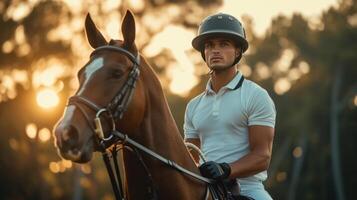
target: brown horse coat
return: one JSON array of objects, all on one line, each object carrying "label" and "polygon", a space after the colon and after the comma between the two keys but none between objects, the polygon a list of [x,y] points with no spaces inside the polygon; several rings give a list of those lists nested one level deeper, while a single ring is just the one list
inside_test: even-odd
[{"label": "brown horse coat", "polygon": [[[140,56],[141,60],[140,67],[140,74],[134,94],[128,108],[121,120],[116,121],[116,125],[121,132],[128,134],[130,138],[168,159],[173,161],[189,170],[199,174],[199,170],[194,163],[185,145],[170,111],[159,80],[144,58]],[[125,81],[133,64],[126,56],[115,52],[103,51],[92,56],[91,60],[85,65],[79,74],[80,86],[76,94],[83,96],[100,106],[105,107],[116,94]],[[89,123],[77,107],[70,105],[66,109],[62,118],[58,123],[55,129],[56,146],[62,156],[75,162],[88,162],[91,158],[94,149],[93,140],[94,133]],[[148,167],[158,191],[159,199],[182,200],[193,200],[204,199],[206,189],[206,185],[165,165],[152,157],[142,154],[145,162]],[[108,44],[88,14],[86,21],[86,31],[88,40],[92,47],[96,48],[105,45],[115,45],[126,49],[135,55],[139,54],[135,45],[135,21],[133,15],[128,10],[122,23],[123,41],[112,41]],[[136,157],[131,152],[124,152],[125,171],[127,179],[128,197],[132,200],[140,200],[147,199],[147,176]],[[89,117],[94,119],[95,113],[86,107],[85,111]],[[111,79],[105,76],[112,73],[118,73],[120,78]],[[90,67],[97,70],[89,70]],[[106,125],[103,129],[109,129]]]}]

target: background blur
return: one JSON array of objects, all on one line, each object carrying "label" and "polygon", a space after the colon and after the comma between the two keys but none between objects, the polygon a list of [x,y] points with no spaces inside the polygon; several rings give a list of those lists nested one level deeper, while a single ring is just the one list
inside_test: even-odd
[{"label": "background blur", "polygon": [[181,133],[186,102],[204,89],[208,71],[200,56],[191,46],[191,41],[195,35],[200,21],[207,15],[222,11],[227,12],[242,20],[247,32],[250,47],[240,64],[239,69],[247,78],[255,81],[268,90],[275,102],[278,113],[272,161],[268,179],[265,183],[267,189],[275,199],[353,199],[357,178],[356,168],[357,136],[357,9],[356,0],[268,0],[264,1],[222,0],[131,0],[79,1],[2,0],[0,7],[0,199],[10,200],[33,199],[113,199],[111,187],[100,155],[96,154],[94,160],[87,164],[79,165],[61,159],[56,153],[51,132],[54,125],[61,115],[67,99],[79,87],[75,74],[88,60],[91,49],[85,37],[84,26],[85,15],[90,12],[93,19],[106,38],[121,38],[119,29],[123,15],[128,7],[135,13],[137,26],[137,44],[159,76],[178,126]]}]

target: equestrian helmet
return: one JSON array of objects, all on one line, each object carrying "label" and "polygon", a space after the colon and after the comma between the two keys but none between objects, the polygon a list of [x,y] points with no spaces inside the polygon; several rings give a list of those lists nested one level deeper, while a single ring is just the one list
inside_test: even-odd
[{"label": "equestrian helmet", "polygon": [[[198,52],[199,50],[202,54],[204,50],[204,42],[208,39],[214,37],[219,37],[228,38],[234,41],[238,47],[241,47],[243,54],[248,48],[248,42],[246,39],[245,31],[240,21],[231,15],[222,13],[219,13],[209,16],[203,20],[199,27],[198,31],[198,35],[192,40],[192,45]],[[204,53],[203,56],[204,59]]]}]

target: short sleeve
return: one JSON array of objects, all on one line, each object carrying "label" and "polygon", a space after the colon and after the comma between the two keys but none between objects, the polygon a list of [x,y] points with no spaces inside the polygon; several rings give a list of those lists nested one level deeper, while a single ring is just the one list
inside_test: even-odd
[{"label": "short sleeve", "polygon": [[267,126],[274,128],[275,127],[276,111],[275,106],[273,101],[270,97],[266,90],[259,88],[252,95],[248,104],[248,126],[256,125],[260,125]]},{"label": "short sleeve", "polygon": [[192,138],[199,138],[198,132],[194,126],[192,122],[193,113],[192,102],[191,102],[187,105],[185,113],[183,129],[184,129],[184,135],[185,139]]}]

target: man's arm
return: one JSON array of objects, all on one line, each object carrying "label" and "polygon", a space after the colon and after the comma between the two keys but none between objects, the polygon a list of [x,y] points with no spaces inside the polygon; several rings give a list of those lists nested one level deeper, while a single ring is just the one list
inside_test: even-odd
[{"label": "man's arm", "polygon": [[[198,138],[186,138],[185,141],[186,142],[192,143],[193,144],[199,148],[200,148],[201,144],[200,146],[200,139]],[[197,151],[190,149],[190,153],[192,157],[196,164],[200,163],[199,162],[199,153]]]},{"label": "man's arm", "polygon": [[272,152],[272,148],[274,133],[274,128],[267,126],[254,125],[248,127],[250,148],[250,152],[237,161],[229,164],[231,168],[231,173],[229,178],[242,178],[250,176],[258,173],[268,169],[270,163]]}]

